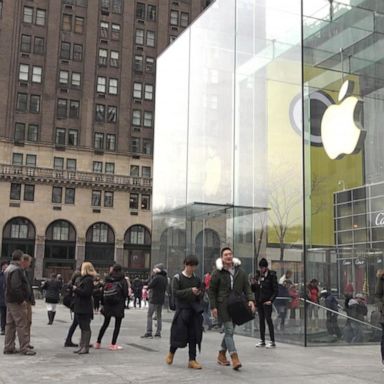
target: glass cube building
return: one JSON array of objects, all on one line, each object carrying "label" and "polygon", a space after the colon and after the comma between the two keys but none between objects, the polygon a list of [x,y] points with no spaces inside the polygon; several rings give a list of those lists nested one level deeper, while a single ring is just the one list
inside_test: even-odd
[{"label": "glass cube building", "polygon": [[[257,269],[260,258],[266,257],[280,278],[287,270],[292,271],[289,297],[279,301],[280,305],[285,300],[286,317],[283,325],[277,303],[274,316],[279,340],[306,345],[377,343],[381,332],[374,303],[375,280],[383,267],[384,233],[384,73],[384,2],[369,0],[217,0],[158,58],[157,77],[152,256],[152,264],[163,262],[171,275],[180,270],[185,256],[192,253],[200,258],[199,275],[211,271],[222,246],[230,246],[251,278]],[[320,292],[326,290],[338,300],[340,308],[331,308],[321,296],[318,302],[308,301],[308,286],[316,278]],[[237,331],[257,338],[257,320],[254,324],[246,324]],[[349,308],[355,304],[359,305],[359,315]]]}]

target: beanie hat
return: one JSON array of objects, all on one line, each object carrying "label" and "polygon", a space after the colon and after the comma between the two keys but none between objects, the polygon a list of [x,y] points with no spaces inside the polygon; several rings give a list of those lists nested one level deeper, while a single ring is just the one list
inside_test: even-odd
[{"label": "beanie hat", "polygon": [[259,263],[259,267],[268,267],[268,261],[264,258],[262,258]]}]

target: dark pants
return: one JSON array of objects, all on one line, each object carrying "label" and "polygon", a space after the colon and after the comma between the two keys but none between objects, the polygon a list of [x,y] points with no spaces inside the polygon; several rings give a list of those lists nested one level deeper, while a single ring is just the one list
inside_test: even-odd
[{"label": "dark pants", "polygon": [[[187,325],[188,327],[188,337],[189,357],[189,361],[196,360],[197,349],[196,351],[196,332],[194,320],[191,316]],[[177,348],[171,345],[170,350],[171,353],[175,353],[177,349]]]},{"label": "dark pants", "polygon": [[72,338],[74,333],[76,329],[79,324],[78,319],[76,314],[73,314],[73,320],[68,332],[66,340],[68,343],[72,341]]},{"label": "dark pants", "polygon": [[95,296],[94,299],[94,308],[96,311],[99,310],[101,301],[101,297],[99,296]]},{"label": "dark pants", "polygon": [[337,315],[332,313],[331,314],[327,314],[326,326],[327,328],[328,334],[332,335],[336,335],[339,339],[340,338],[342,337],[342,333],[338,325],[338,322]]},{"label": "dark pants", "polygon": [[6,320],[6,306],[0,306],[0,331],[5,332]]},{"label": "dark pants", "polygon": [[134,299],[134,306],[136,309],[136,304],[138,300],[139,306],[140,309],[141,307],[141,300],[142,300],[141,296],[135,296]]},{"label": "dark pants", "polygon": [[275,341],[274,332],[274,327],[272,319],[272,305],[259,304],[257,308],[259,317],[260,327],[260,335],[261,341],[265,342],[265,323],[266,321],[268,325],[270,338],[273,343]]},{"label": "dark pants", "polygon": [[[122,321],[122,317],[115,317],[115,325],[112,340],[112,345],[115,345],[119,334]],[[104,335],[106,330],[110,324],[111,316],[104,316],[104,321],[98,335],[97,342],[100,343]]]},{"label": "dark pants", "polygon": [[89,331],[91,330],[90,325],[92,317],[92,315],[90,314],[76,314],[78,321],[79,326],[82,332],[83,331]]},{"label": "dark pants", "polygon": [[382,323],[382,333],[381,348],[381,353],[383,364],[384,362],[384,323]]}]

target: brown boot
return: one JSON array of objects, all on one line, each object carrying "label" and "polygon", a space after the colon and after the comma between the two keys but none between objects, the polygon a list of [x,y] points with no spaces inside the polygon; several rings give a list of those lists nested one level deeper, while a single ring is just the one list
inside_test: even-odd
[{"label": "brown boot", "polygon": [[165,360],[166,364],[171,365],[173,362],[174,357],[174,353],[168,352],[168,353]]},{"label": "brown boot", "polygon": [[224,366],[229,366],[230,364],[226,357],[226,351],[219,351],[219,353],[217,359],[218,364]]},{"label": "brown boot", "polygon": [[195,360],[190,360],[188,364],[188,368],[195,369],[202,369],[202,366]]},{"label": "brown boot", "polygon": [[242,366],[239,360],[238,355],[236,352],[231,354],[232,366],[234,370],[238,370]]}]

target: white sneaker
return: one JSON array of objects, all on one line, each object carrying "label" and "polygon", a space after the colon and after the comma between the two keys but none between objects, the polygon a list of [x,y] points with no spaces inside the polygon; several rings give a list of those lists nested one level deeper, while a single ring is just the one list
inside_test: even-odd
[{"label": "white sneaker", "polygon": [[266,347],[269,348],[275,348],[276,346],[275,342],[271,342],[269,343],[268,343]]},{"label": "white sneaker", "polygon": [[262,347],[266,347],[266,346],[265,342],[261,341],[255,345],[257,346],[255,347],[259,347],[257,348]]}]

